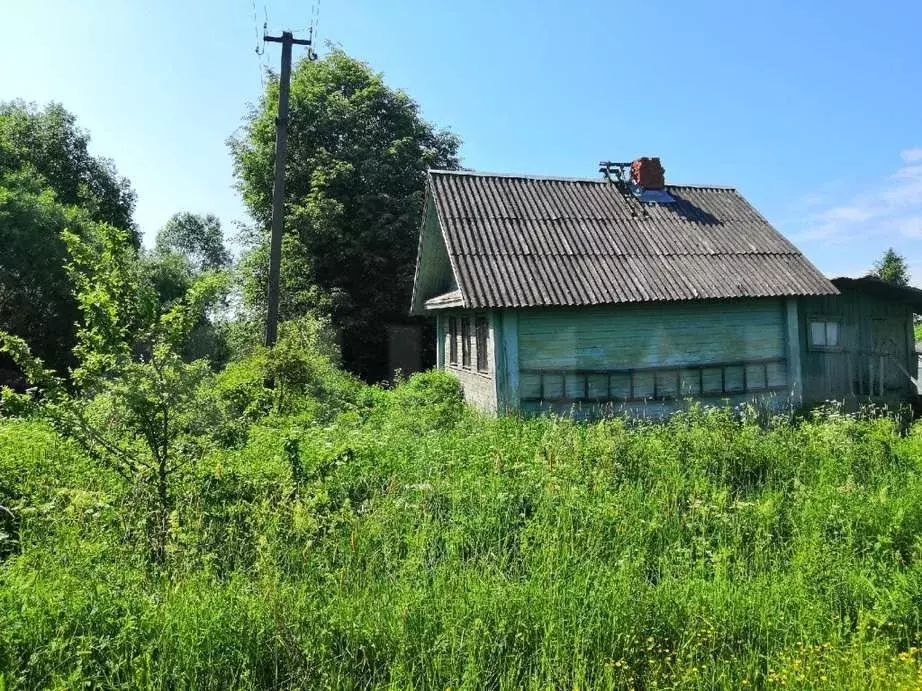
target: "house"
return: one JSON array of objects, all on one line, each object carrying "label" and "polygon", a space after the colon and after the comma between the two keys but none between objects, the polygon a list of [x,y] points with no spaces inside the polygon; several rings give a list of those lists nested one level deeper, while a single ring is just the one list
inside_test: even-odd
[{"label": "house", "polygon": [[603,163],[601,179],[574,179],[443,171],[429,172],[410,314],[435,316],[438,367],[458,376],[468,402],[490,412],[577,411],[585,416],[610,411],[665,415],[691,399],[734,404],[753,399],[777,407],[855,396],[886,400],[907,399],[915,394],[916,362],[911,315],[922,310],[922,291],[896,287],[871,278],[828,280],[732,187],[665,185],[658,159],[641,159],[633,163]]}]

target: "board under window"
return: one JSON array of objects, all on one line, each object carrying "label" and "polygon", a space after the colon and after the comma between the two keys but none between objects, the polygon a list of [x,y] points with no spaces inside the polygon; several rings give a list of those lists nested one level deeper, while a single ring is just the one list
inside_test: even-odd
[{"label": "board under window", "polygon": [[808,336],[810,348],[816,350],[838,350],[841,346],[841,325],[839,319],[819,318],[809,318]]},{"label": "board under window", "polygon": [[476,354],[477,371],[483,373],[488,373],[488,327],[486,317],[475,317]]},{"label": "board under window", "polygon": [[461,318],[461,341],[462,363],[462,367],[470,369],[471,365],[471,338],[470,319],[466,318]]},{"label": "board under window", "polygon": [[449,317],[448,322],[449,352],[449,364],[457,366],[458,362],[457,342],[458,340],[458,319],[455,317]]}]

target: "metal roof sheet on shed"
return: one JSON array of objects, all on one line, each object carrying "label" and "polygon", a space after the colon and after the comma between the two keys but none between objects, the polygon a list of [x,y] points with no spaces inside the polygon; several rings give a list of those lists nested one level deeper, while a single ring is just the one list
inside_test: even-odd
[{"label": "metal roof sheet on shed", "polygon": [[449,256],[467,308],[608,304],[630,302],[835,294],[839,292],[803,255],[732,188],[666,186],[676,201],[671,204],[644,204],[609,181],[496,175],[466,172],[430,171],[429,184]]}]

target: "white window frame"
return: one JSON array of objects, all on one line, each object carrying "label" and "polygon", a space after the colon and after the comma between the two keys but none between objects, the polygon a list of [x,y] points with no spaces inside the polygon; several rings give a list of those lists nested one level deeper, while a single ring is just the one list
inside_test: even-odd
[{"label": "white window frame", "polygon": [[[840,351],[842,348],[842,319],[838,317],[814,315],[807,318],[807,334],[808,346],[810,350],[819,351]],[[823,343],[819,343],[814,340],[814,326],[822,324]],[[835,343],[830,344],[830,326],[835,324]]]}]

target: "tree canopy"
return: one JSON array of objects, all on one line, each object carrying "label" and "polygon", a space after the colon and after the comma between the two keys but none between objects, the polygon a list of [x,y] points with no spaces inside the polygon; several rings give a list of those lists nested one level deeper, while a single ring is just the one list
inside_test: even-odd
[{"label": "tree canopy", "polygon": [[111,162],[88,154],[89,135],[77,126],[74,116],[54,103],[41,110],[19,101],[0,103],[0,283],[0,328],[25,339],[37,354],[56,367],[63,367],[69,362],[78,312],[72,293],[71,281],[64,268],[67,254],[61,235],[65,229],[82,236],[97,222],[121,229],[125,240],[133,252],[140,242],[131,218],[135,196],[127,180],[119,176]]},{"label": "tree canopy", "polygon": [[884,254],[879,261],[875,263],[872,274],[885,281],[901,286],[905,286],[909,284],[909,272],[907,263],[905,257],[897,253],[893,248],[889,248]]},{"label": "tree canopy", "polygon": [[139,235],[132,219],[136,197],[128,179],[119,175],[111,160],[91,155],[88,150],[90,139],[88,132],[77,125],[75,116],[58,103],[50,103],[43,110],[19,100],[0,103],[0,171],[27,171],[37,174],[54,193],[58,202],[66,206],[77,206],[84,210],[91,220],[106,223],[128,232],[130,241],[137,248],[140,244]]},{"label": "tree canopy", "polygon": [[[176,304],[202,275],[209,272],[222,272],[231,266],[231,255],[225,245],[219,219],[211,214],[203,215],[181,212],[173,215],[157,234],[153,251],[144,253],[142,261],[146,269],[146,276],[155,289],[162,307]],[[218,322],[203,312],[188,335],[187,342],[180,353],[188,361],[206,357],[213,367],[222,367],[229,356],[225,323]]]},{"label": "tree canopy", "polygon": [[[405,93],[387,86],[367,65],[335,49],[318,62],[301,61],[293,70],[291,87],[280,314],[284,320],[312,313],[328,313],[342,337],[344,365],[369,379],[382,377],[386,370],[386,323],[405,321],[409,305],[427,168],[458,168],[458,137],[423,120],[417,104]],[[278,80],[270,82],[258,108],[252,112],[241,135],[230,140],[239,190],[257,225],[243,265],[247,279],[243,295],[249,308],[263,310],[268,270],[268,230],[271,218]]]},{"label": "tree canopy", "polygon": [[194,271],[219,270],[226,268],[231,262],[230,254],[224,244],[224,239],[219,219],[213,214],[204,215],[182,212],[173,215],[158,233],[155,242],[155,252],[162,254],[173,253],[186,258]]}]

